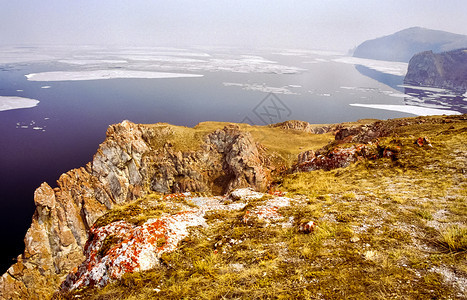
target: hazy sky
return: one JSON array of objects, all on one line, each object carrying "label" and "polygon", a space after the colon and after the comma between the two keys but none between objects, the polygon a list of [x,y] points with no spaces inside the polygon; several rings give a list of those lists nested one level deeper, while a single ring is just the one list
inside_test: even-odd
[{"label": "hazy sky", "polygon": [[90,44],[160,46],[220,45],[224,46],[306,48],[341,50],[350,49],[365,40],[389,34],[408,27],[419,26],[458,33],[467,34],[467,1],[463,0],[309,0],[295,1],[291,0],[227,1],[223,0],[195,1],[167,0],[38,0],[0,0],[0,44],[8,45],[17,44]]}]

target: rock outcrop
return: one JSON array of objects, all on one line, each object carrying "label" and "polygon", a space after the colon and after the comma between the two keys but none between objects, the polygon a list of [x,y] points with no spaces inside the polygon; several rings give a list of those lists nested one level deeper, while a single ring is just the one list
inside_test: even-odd
[{"label": "rock outcrop", "polygon": [[391,61],[409,62],[414,54],[425,51],[442,52],[467,47],[467,36],[448,32],[417,27],[412,27],[395,33],[390,35],[366,41],[359,45],[354,51],[353,56],[363,58]]},{"label": "rock outcrop", "polygon": [[[225,200],[229,197],[200,197],[194,196],[190,193],[164,197],[165,200],[174,199],[181,196],[185,200],[191,201],[191,206],[182,205],[180,213],[164,214],[158,218],[151,218],[139,226],[123,220],[115,221],[103,226],[94,225],[90,230],[89,238],[84,250],[85,260],[67,276],[66,280],[61,284],[60,293],[65,293],[76,289],[90,287],[103,287],[111,281],[122,277],[125,273],[149,270],[160,264],[162,254],[176,250],[180,241],[189,235],[188,227],[206,226],[205,213],[213,210],[220,211],[237,211],[243,209],[248,201],[268,196],[265,194],[256,192],[250,188],[244,188],[231,192],[238,197],[235,203],[229,203]],[[271,197],[266,203],[245,212],[243,220],[247,222],[253,217],[265,222],[282,218],[278,209],[289,205],[291,199],[284,197]]]},{"label": "rock outcrop", "polygon": [[[237,220],[247,227],[253,224],[264,226],[279,222],[285,226],[291,226],[291,221],[283,221],[281,208],[292,204],[291,199],[284,197],[284,192],[271,190],[268,195],[262,193],[270,188],[270,183],[277,171],[286,169],[285,158],[281,163],[279,154],[258,144],[249,132],[236,125],[206,125],[199,129],[178,127],[165,124],[139,125],[126,121],[109,127],[106,138],[91,161],[84,167],[67,172],[60,177],[55,188],[43,183],[34,193],[36,208],[31,225],[25,236],[25,251],[0,279],[0,299],[49,299],[61,286],[63,292],[92,285],[101,286],[127,272],[147,270],[159,264],[161,255],[174,250],[181,239],[187,235],[188,227],[204,225],[205,212],[212,210],[243,210],[243,216]],[[309,149],[299,154],[297,162],[289,171],[294,172],[344,167],[355,161],[362,159],[389,158],[397,161],[401,147],[391,139],[385,142],[381,137],[392,136],[398,127],[410,125],[429,127],[430,123],[456,123],[465,121],[465,115],[441,118],[429,117],[380,121],[362,125],[363,120],[356,124],[332,125],[324,129],[335,133],[335,140],[321,149]],[[305,122],[291,121],[278,124],[275,128],[299,130],[290,136],[309,137],[311,125]],[[140,201],[157,196],[154,207],[138,206]],[[186,192],[199,192],[217,195],[230,195],[209,197],[187,196]],[[106,218],[116,212],[126,212],[131,218]],[[297,146],[283,156],[296,155],[302,147]],[[156,208],[167,201],[169,209]],[[422,142],[428,147],[429,140],[425,138]],[[148,208],[153,209],[154,214],[148,214]],[[267,127],[268,132],[275,131]],[[274,136],[268,142],[275,141]]]},{"label": "rock outcrop", "polygon": [[120,278],[124,273],[131,272],[144,271],[152,268],[159,264],[160,257],[163,253],[175,250],[179,242],[188,235],[187,227],[200,225],[204,224],[203,211],[186,211],[173,215],[167,215],[158,219],[150,219],[139,227],[124,221],[117,221],[103,227],[91,228],[89,241],[86,245],[84,252],[86,258],[80,266],[67,276],[66,280],[61,284],[61,290],[68,291],[80,288],[97,286],[102,288],[112,279]]},{"label": "rock outcrop", "polygon": [[243,187],[251,187],[259,191],[267,189],[270,176],[267,157],[261,147],[255,143],[249,132],[243,132],[236,126],[227,126],[206,135],[198,150],[181,151],[165,140],[159,147],[161,140],[156,131],[167,130],[166,135],[170,136],[171,130],[133,124],[127,120],[119,124],[110,126],[105,140],[100,146],[92,161],[84,167],[67,172],[58,179],[56,189],[44,183],[36,190],[34,198],[36,208],[31,225],[25,237],[25,251],[0,279],[0,294],[2,299],[42,299],[50,297],[71,270],[82,262],[85,258],[83,254],[90,229],[97,219],[116,205],[130,202],[151,192],[171,193],[189,191],[196,191],[219,194]]},{"label": "rock outcrop", "polygon": [[320,169],[328,171],[333,169],[347,167],[352,163],[369,155],[369,150],[370,148],[362,144],[352,145],[352,146],[343,148],[341,147],[336,147],[331,150],[310,158],[299,154],[299,159],[297,164],[293,167],[293,172],[307,172]]},{"label": "rock outcrop", "polygon": [[408,71],[404,80],[405,84],[420,86],[428,86],[442,88],[446,88],[464,93],[467,89],[467,49],[459,49],[453,51],[445,52],[437,54],[430,51],[419,53],[413,56],[409,63]]},{"label": "rock outcrop", "polygon": [[295,130],[309,133],[318,134],[323,134],[332,131],[335,127],[332,125],[319,126],[310,124],[310,123],[304,121],[294,120],[288,120],[290,121],[286,121],[279,123],[268,125],[271,127],[280,128],[288,130]]}]

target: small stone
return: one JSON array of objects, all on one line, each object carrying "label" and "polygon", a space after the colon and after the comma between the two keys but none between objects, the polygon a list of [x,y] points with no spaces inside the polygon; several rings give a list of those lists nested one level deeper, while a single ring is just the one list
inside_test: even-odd
[{"label": "small stone", "polygon": [[353,237],[349,240],[353,243],[357,243],[356,242],[360,241],[360,238],[356,236]]},{"label": "small stone", "polygon": [[424,146],[433,147],[430,141],[427,137],[420,137],[413,143],[416,144],[420,147]]},{"label": "small stone", "polygon": [[306,233],[310,233],[316,230],[317,226],[317,224],[313,221],[308,221],[310,222],[305,222],[300,224],[299,227],[299,232]]}]

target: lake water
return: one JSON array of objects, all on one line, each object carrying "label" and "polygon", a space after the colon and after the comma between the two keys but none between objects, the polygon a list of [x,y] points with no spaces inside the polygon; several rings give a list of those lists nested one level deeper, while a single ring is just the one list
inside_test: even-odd
[{"label": "lake water", "polygon": [[[23,239],[34,211],[33,192],[44,180],[53,187],[60,174],[89,162],[105,135],[108,125],[127,119],[136,123],[166,122],[178,125],[193,126],[202,121],[244,122],[259,125],[293,119],[303,120],[312,123],[334,123],[369,118],[384,119],[413,116],[417,114],[467,112],[467,103],[463,95],[443,90],[402,86],[404,66],[398,63],[367,61],[356,61],[335,53],[315,51],[287,50],[244,51],[229,49],[212,49],[132,48],[113,50],[98,48],[71,49],[67,48],[9,48],[0,50],[0,108],[5,97],[14,96],[38,100],[37,106],[20,109],[6,109],[0,112],[0,240],[4,241],[0,256],[0,272],[4,272],[14,257],[23,251]],[[123,72],[133,70],[148,72],[170,72],[203,75],[199,77],[161,78],[123,78],[99,80],[68,80],[79,74],[92,74],[104,70]],[[59,71],[60,81],[30,81],[25,74]]]}]

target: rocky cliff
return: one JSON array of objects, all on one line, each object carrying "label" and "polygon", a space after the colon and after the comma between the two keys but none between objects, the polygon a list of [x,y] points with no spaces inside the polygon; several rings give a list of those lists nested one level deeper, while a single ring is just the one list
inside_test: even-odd
[{"label": "rocky cliff", "polygon": [[364,58],[382,60],[408,62],[414,54],[425,51],[442,52],[467,47],[467,36],[463,35],[417,27],[413,27],[395,33],[390,35],[366,41],[359,45],[354,52],[352,56]]},{"label": "rocky cliff", "polygon": [[433,87],[446,88],[464,93],[467,89],[467,49],[459,49],[441,53],[434,53],[431,51],[427,51],[419,53],[413,56],[409,62],[408,71],[404,80],[405,84],[421,86],[429,86]]},{"label": "rocky cliff", "polygon": [[[0,299],[54,299],[191,298],[302,298],[320,294],[324,298],[355,298],[363,293],[370,296],[423,298],[434,293],[441,298],[462,299],[466,294],[465,257],[465,221],[466,116],[413,118],[383,121],[363,120],[359,122],[317,127],[297,120],[264,127],[210,122],[187,128],[167,124],[139,125],[126,121],[109,127],[106,138],[89,164],[61,175],[54,189],[44,182],[34,193],[36,210],[25,238],[25,251],[0,279]],[[448,243],[443,237],[450,233]]]},{"label": "rocky cliff", "polygon": [[[84,260],[83,252],[88,236],[88,231],[97,219],[115,206],[130,202],[151,192],[172,193],[189,191],[219,194],[228,192],[236,188],[249,187],[264,191],[268,186],[273,165],[269,163],[266,153],[253,139],[250,133],[240,130],[237,126],[233,125],[199,134],[194,140],[197,144],[181,150],[178,148],[176,127],[162,124],[153,126],[138,125],[125,121],[120,124],[109,126],[106,139],[100,146],[92,161],[84,167],[67,172],[60,177],[54,189],[44,182],[35,192],[34,199],[36,208],[31,225],[25,237],[25,252],[17,258],[17,262],[0,278],[0,289],[2,298],[43,299],[50,296],[72,268],[77,266]],[[181,138],[185,143],[190,134]]]}]

